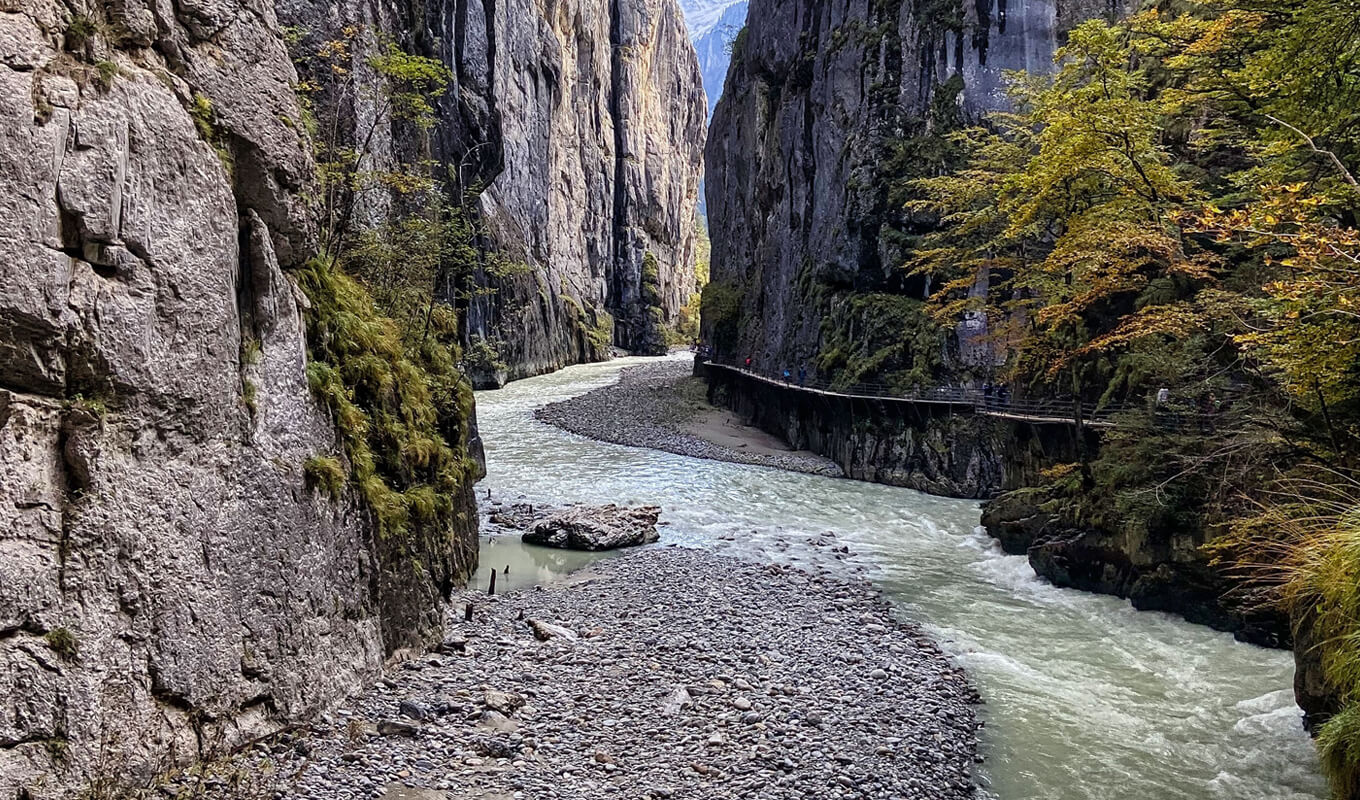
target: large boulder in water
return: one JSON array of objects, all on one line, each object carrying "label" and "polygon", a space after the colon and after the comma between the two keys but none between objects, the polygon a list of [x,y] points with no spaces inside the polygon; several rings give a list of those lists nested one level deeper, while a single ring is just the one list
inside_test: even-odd
[{"label": "large boulder in water", "polygon": [[656,507],[629,508],[612,505],[596,507],[572,507],[556,511],[528,527],[521,539],[526,543],[575,550],[598,551],[645,545],[659,541],[657,526],[661,510]]}]

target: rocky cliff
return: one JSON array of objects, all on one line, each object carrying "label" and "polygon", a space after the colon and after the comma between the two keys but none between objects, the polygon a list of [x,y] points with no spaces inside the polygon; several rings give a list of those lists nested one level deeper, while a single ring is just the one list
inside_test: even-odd
[{"label": "rocky cliff", "polygon": [[[334,3],[305,0],[108,0],[0,2],[0,439],[0,796],[60,796],[96,775],[132,780],[312,716],[376,673],[389,654],[428,643],[441,627],[443,599],[475,556],[475,446],[470,393],[445,377],[408,396],[444,404],[394,428],[391,403],[407,403],[405,389],[375,393],[343,383],[365,363],[390,370],[398,384],[417,372],[356,290],[314,260],[316,171],[290,43],[336,40],[396,45],[452,66],[454,84],[437,105],[435,130],[420,136],[376,110],[366,49],[355,47],[349,126],[375,130],[367,149],[372,165],[424,163],[479,200],[488,265],[474,284],[448,287],[469,335],[494,339],[512,376],[599,356],[612,343],[652,352],[663,347],[662,331],[693,293],[691,215],[702,144],[704,103],[693,55],[674,0]],[[388,431],[439,437],[417,443],[440,464],[423,479],[402,453],[369,453],[367,409]],[[396,202],[365,198],[360,223],[380,222]],[[358,446],[369,461],[345,465]],[[349,327],[364,336],[336,343]],[[346,489],[343,468],[359,476]]]},{"label": "rocky cliff", "polygon": [[894,0],[837,0],[833,2],[753,0],[747,27],[735,42],[724,95],[715,112],[707,147],[706,176],[714,283],[727,292],[739,321],[729,338],[720,330],[723,320],[706,313],[706,334],[721,349],[752,358],[761,369],[779,369],[808,360],[812,376],[833,378],[844,364],[825,362],[827,333],[862,325],[864,314],[849,307],[853,297],[874,293],[919,299],[929,291],[923,280],[910,280],[902,270],[904,246],[928,221],[906,217],[893,181],[911,173],[941,168],[921,153],[923,141],[939,135],[942,115],[966,120],[1005,106],[1004,71],[1017,69],[1048,70],[1061,32],[1084,18],[1112,10],[1106,3],[1000,2],[918,4]]},{"label": "rocky cliff", "polygon": [[[705,102],[697,61],[675,0],[521,0],[378,4],[278,0],[280,18],[313,48],[357,28],[387,33],[409,51],[440,60],[452,68],[453,84],[436,110],[436,124],[429,141],[413,139],[398,127],[383,126],[373,147],[376,161],[396,153],[435,159],[456,191],[475,197],[488,255],[486,267],[468,284],[447,284],[446,299],[463,309],[471,373],[480,388],[606,357],[613,346],[653,355],[666,351],[666,336],[695,292],[695,208],[705,135]],[[360,101],[351,111],[358,118],[372,112]]]},{"label": "rocky cliff", "polygon": [[[305,203],[316,170],[300,128],[294,72],[272,4],[223,0],[0,3],[0,594],[0,797],[59,798],[95,776],[106,776],[105,792],[189,758],[223,750],[323,710],[377,672],[391,652],[429,642],[442,625],[442,604],[476,544],[470,478],[445,489],[449,525],[425,538],[379,536],[370,508],[351,491],[320,492],[309,486],[307,463],[342,451],[331,416],[308,388],[307,314],[320,298],[301,292],[294,275],[316,246]],[[451,452],[468,458],[468,408],[449,409]]]},{"label": "rocky cliff", "polygon": [[[904,212],[901,178],[939,174],[950,167],[944,133],[1005,105],[1004,70],[1047,71],[1063,31],[1092,16],[1123,13],[1123,3],[984,2],[963,4],[857,0],[752,0],[748,26],[735,43],[730,73],[710,131],[705,163],[714,281],[704,297],[704,335],[720,359],[745,361],[768,375],[807,366],[808,381],[844,390],[866,384],[875,391],[987,379],[997,357],[980,345],[967,321],[944,333],[923,310],[931,286],[901,268],[914,238],[935,223]],[[907,411],[889,404],[840,405],[726,379],[714,382],[715,395],[769,431],[834,458],[853,476],[955,496],[982,497],[1026,486],[1041,468],[1077,458],[1065,426],[1007,425]],[[1252,603],[1223,597],[1228,583],[1210,567],[1200,548],[1210,533],[1198,529],[1142,536],[1074,528],[1019,496],[989,512],[987,526],[1013,552],[1028,553],[1035,570],[1060,585],[1129,597],[1140,607],[1175,612],[1264,644],[1286,644],[1289,632],[1278,615],[1252,611]]]},{"label": "rocky cliff", "polygon": [[472,0],[449,6],[431,25],[465,18],[469,22],[449,54],[458,66],[457,106],[444,115],[446,162],[469,166],[464,179],[486,185],[480,201],[493,246],[511,260],[529,265],[528,272],[484,279],[496,293],[474,298],[468,319],[470,335],[493,344],[503,364],[500,377],[483,369],[480,383],[497,383],[603,357],[612,345],[650,355],[666,351],[665,328],[673,327],[695,291],[695,230],[693,218],[702,160],[706,106],[697,61],[676,0],[509,0],[491,5]]}]

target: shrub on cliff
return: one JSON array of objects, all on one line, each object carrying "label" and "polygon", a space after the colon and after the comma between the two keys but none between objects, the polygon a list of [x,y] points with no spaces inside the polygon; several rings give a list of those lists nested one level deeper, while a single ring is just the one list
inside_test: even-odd
[{"label": "shrub on cliff", "polygon": [[413,524],[427,525],[440,532],[452,531],[458,508],[454,501],[475,475],[476,465],[466,457],[473,398],[471,388],[457,368],[456,320],[451,309],[438,304],[431,309],[427,333],[404,338],[396,322],[380,314],[364,286],[323,261],[315,258],[299,274],[299,282],[312,304],[307,316],[310,351],[308,382],[336,419],[347,460],[348,480],[373,512],[382,536],[409,535]]},{"label": "shrub on cliff", "polygon": [[720,353],[730,354],[737,344],[741,319],[742,290],[724,282],[713,282],[704,287],[701,296],[701,311],[704,327],[712,333],[712,344]]},{"label": "shrub on cliff", "polygon": [[936,372],[942,367],[945,342],[944,328],[928,314],[922,301],[898,295],[864,293],[832,298],[829,311],[822,324],[823,347],[817,359],[817,372],[830,378],[835,389],[843,390],[870,383],[887,385],[897,391],[936,385]]}]

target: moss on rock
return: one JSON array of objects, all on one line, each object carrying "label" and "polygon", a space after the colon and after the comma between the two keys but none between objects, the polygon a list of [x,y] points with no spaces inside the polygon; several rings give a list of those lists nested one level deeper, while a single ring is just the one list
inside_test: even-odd
[{"label": "moss on rock", "polygon": [[[447,595],[476,561],[476,522],[472,486],[479,468],[469,455],[473,401],[471,387],[458,368],[457,323],[451,308],[433,306],[424,335],[403,337],[397,323],[381,314],[364,286],[329,264],[315,258],[298,273],[299,282],[311,303],[307,316],[310,361],[307,371],[311,388],[335,419],[344,453],[348,483],[376,523],[383,593],[385,640],[389,650],[420,643],[439,629],[439,599]],[[327,489],[336,483],[334,475],[314,460],[308,475],[323,478]]]}]

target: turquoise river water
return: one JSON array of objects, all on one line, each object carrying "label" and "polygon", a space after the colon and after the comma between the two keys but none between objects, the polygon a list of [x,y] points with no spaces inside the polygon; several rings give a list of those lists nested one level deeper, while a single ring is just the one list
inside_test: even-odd
[{"label": "turquoise river water", "polygon": [[[709,461],[589,441],[533,420],[532,409],[612,383],[621,369],[637,360],[573,368],[478,395],[479,419],[488,454],[489,475],[480,491],[502,501],[656,504],[664,508],[663,540],[749,558],[831,566],[840,571],[865,573],[897,604],[903,616],[926,625],[972,675],[985,699],[981,785],[997,800],[1302,800],[1325,796],[1311,744],[1301,729],[1291,691],[1292,659],[1286,652],[1261,649],[1163,614],[1137,612],[1121,600],[1054,588],[1036,578],[1024,558],[1005,556],[978,528],[980,510],[974,502],[938,498],[903,489]],[[590,556],[524,547],[509,538],[483,544],[483,566],[511,566],[511,584],[540,583],[588,563]],[[853,553],[844,562],[807,543],[810,536],[831,530]]]}]

